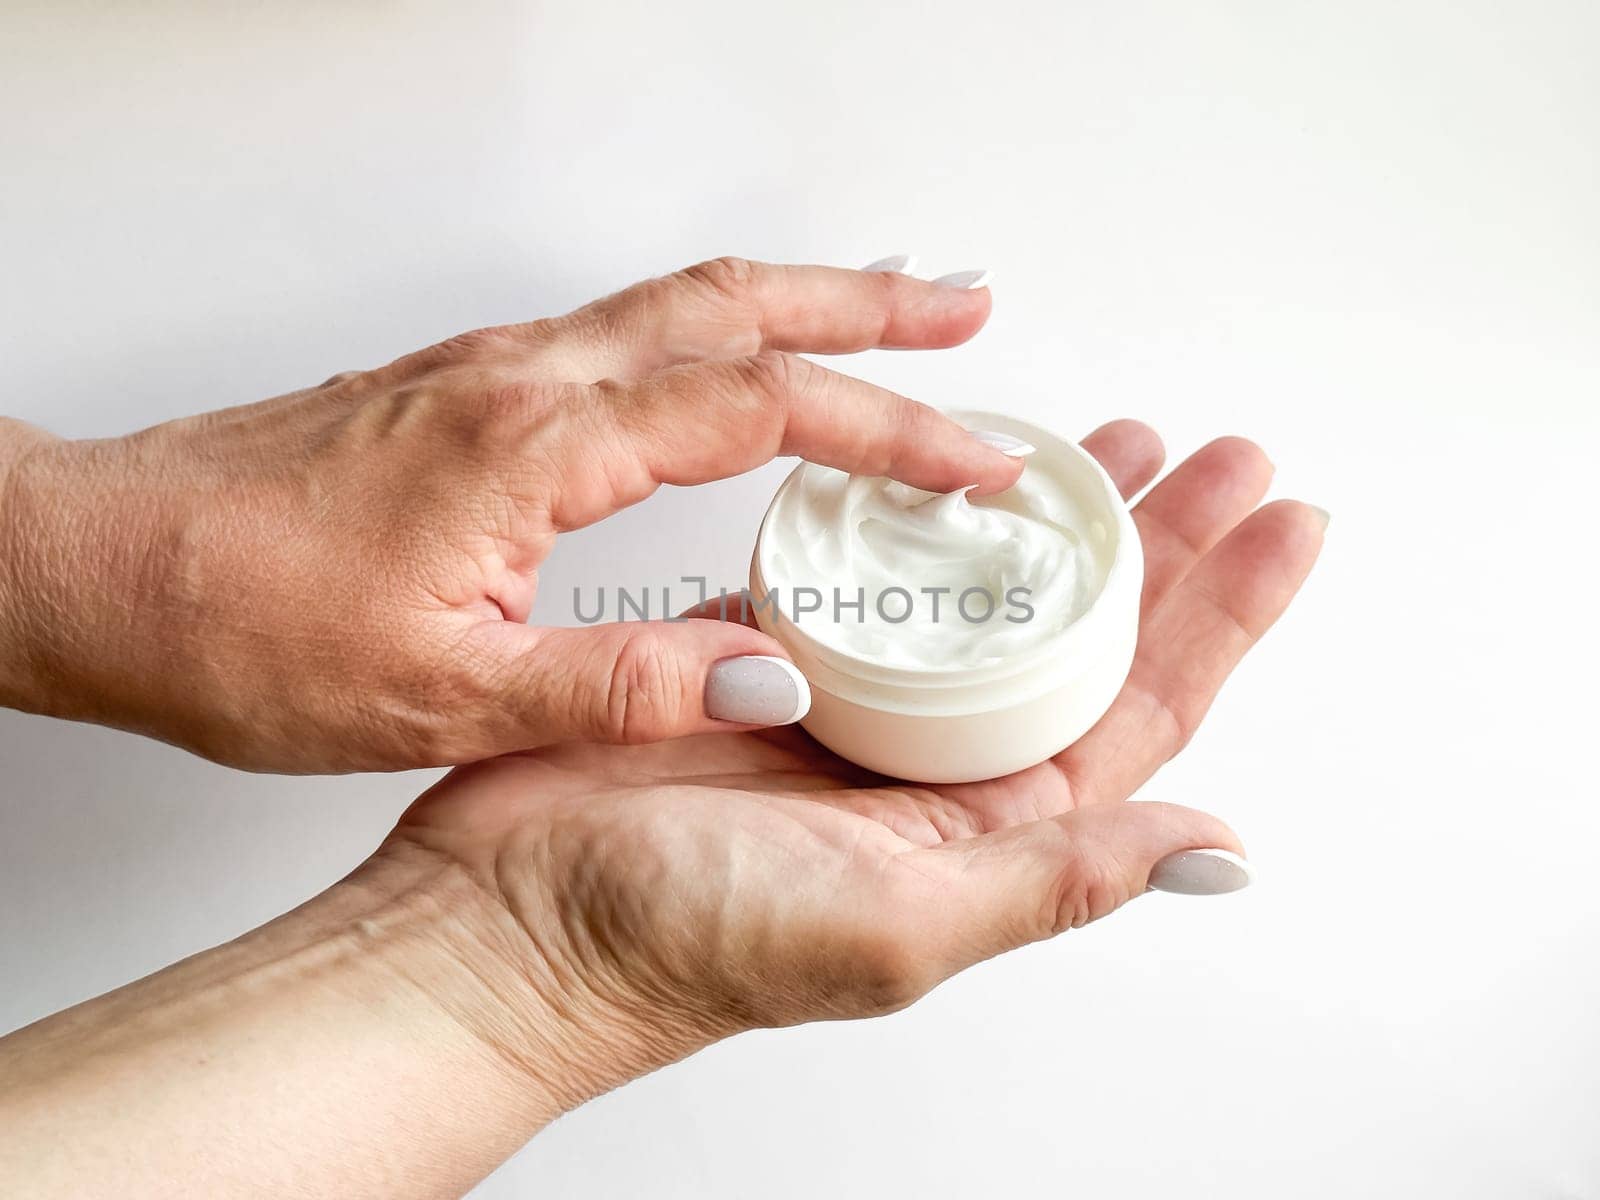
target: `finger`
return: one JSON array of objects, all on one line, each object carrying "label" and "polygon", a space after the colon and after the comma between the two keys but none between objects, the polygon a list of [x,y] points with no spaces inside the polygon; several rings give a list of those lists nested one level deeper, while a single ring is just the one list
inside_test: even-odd
[{"label": "finger", "polygon": [[504,623],[490,634],[502,639],[496,650],[501,680],[499,688],[514,719],[504,749],[523,749],[569,741],[640,744],[697,733],[782,725],[798,721],[810,709],[810,687],[776,641],[735,621],[615,622],[588,628],[535,629]]},{"label": "finger", "polygon": [[1230,672],[1286,608],[1311,569],[1321,547],[1327,518],[1318,509],[1293,501],[1279,501],[1257,511],[1225,538],[1144,618],[1130,678],[1106,715],[1081,739],[1055,760],[1066,774],[1079,805],[1124,800],[1188,742]]},{"label": "finger", "polygon": [[974,484],[979,494],[1010,488],[1022,471],[1022,462],[976,437],[933,408],[786,353],[765,352],[752,357],[667,369],[631,386],[606,382],[588,388],[569,410],[557,461],[570,464],[548,504],[557,530],[581,527],[648,496],[660,484],[695,485],[740,474],[781,455],[793,455],[854,473],[887,476],[933,492],[951,492]]},{"label": "finger", "polygon": [[1262,450],[1252,442],[1238,437],[1223,437],[1205,445],[1177,467],[1149,493],[1133,512],[1145,554],[1144,611],[1149,611],[1211,547],[1258,505],[1272,479],[1273,467]]},{"label": "finger", "polygon": [[[998,832],[904,854],[908,864],[937,880],[948,880],[938,914],[921,914],[951,972],[1006,951],[1079,927],[1107,915],[1155,883],[1169,890],[1235,890],[1249,881],[1248,867],[1238,866],[1244,851],[1236,835],[1219,819],[1193,809],[1148,802],[1075,811]],[[1222,851],[1220,855],[1185,854],[1197,850]]]},{"label": "finger", "polygon": [[558,320],[525,327],[542,346],[553,335],[569,343],[568,360],[581,365],[590,379],[636,379],[668,365],[753,355],[764,349],[818,353],[848,353],[876,347],[935,348],[954,346],[971,338],[986,321],[992,305],[988,288],[969,289],[921,281],[900,273],[758,263],[736,258],[721,258],[625,289]]},{"label": "finger", "polygon": [[1164,446],[1155,431],[1143,423],[1128,419],[1120,419],[1101,426],[1082,440],[1081,445],[1107,472],[1125,499],[1129,499],[1155,478],[1164,460]]}]

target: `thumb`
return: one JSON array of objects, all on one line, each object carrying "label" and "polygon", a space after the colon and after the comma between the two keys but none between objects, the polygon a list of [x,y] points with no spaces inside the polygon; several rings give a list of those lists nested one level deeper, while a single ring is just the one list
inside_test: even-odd
[{"label": "thumb", "polygon": [[1253,878],[1238,838],[1221,820],[1196,810],[1151,801],[1092,806],[986,835],[914,852],[943,873],[955,870],[949,917],[943,924],[950,938],[942,950],[952,972],[994,955],[1098,920],[1149,889],[1207,895],[1240,889]]},{"label": "thumb", "polygon": [[772,637],[733,621],[695,620],[611,623],[590,628],[527,629],[532,642],[516,652],[513,690],[527,747],[571,741],[641,744],[697,733],[794,723],[810,709],[810,689],[805,679]]}]

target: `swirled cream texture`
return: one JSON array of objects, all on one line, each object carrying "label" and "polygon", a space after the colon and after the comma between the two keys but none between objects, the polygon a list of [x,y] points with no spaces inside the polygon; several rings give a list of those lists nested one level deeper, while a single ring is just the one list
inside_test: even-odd
[{"label": "swirled cream texture", "polygon": [[761,572],[770,601],[814,639],[839,652],[888,666],[936,670],[987,665],[1038,647],[1082,615],[1098,595],[1110,566],[1109,531],[1077,497],[1041,456],[1030,460],[1018,484],[1003,494],[973,499],[965,491],[936,495],[883,478],[854,476],[807,463],[781,492],[763,532]]}]

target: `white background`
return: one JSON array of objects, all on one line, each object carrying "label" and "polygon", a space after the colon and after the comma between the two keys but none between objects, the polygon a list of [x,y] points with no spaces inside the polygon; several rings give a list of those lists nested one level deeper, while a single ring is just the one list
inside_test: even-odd
[{"label": "white background", "polygon": [[[69,435],[105,435],[306,385],[474,326],[560,311],[637,278],[722,253],[849,264],[916,250],[932,272],[993,267],[995,318],[975,343],[949,353],[862,356],[845,367],[938,404],[1000,407],[1074,433],[1124,413],[1154,422],[1179,456],[1220,432],[1256,437],[1279,466],[1275,490],[1331,509],[1328,548],[1297,606],[1237,675],[1196,742],[1145,794],[1214,810],[1241,831],[1261,872],[1259,887],[1225,900],[1149,897],[1098,926],[974,970],[894,1019],[746,1035],[565,1117],[479,1189],[480,1197],[1164,1196],[1600,1197],[1600,888],[1596,887],[1594,438],[1600,430],[1600,19],[1587,3],[853,3],[411,4],[373,3],[5,5],[0,37],[0,408]],[[361,860],[428,776],[278,779],[240,775],[128,735],[0,713],[0,1029],[17,1026],[241,932],[309,896]],[[558,620],[603,559],[654,585],[688,572],[740,583],[757,517],[783,466],[696,493],[669,493],[557,548],[537,615]]]}]

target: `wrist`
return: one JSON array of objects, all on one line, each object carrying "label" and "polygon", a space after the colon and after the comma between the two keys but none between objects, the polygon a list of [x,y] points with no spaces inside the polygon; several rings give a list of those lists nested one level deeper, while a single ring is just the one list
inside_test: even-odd
[{"label": "wrist", "polygon": [[432,923],[433,934],[416,942],[418,955],[441,954],[460,970],[457,987],[432,993],[440,1008],[506,1065],[543,1104],[549,1120],[627,1082],[689,1056],[734,1030],[714,1030],[677,1006],[617,984],[560,948],[569,942],[556,911],[512,913],[491,874],[425,847],[412,837],[396,836],[358,873],[399,889],[423,926]]},{"label": "wrist", "polygon": [[[493,955],[494,930],[484,919],[477,887],[456,864],[426,853],[386,846],[360,868],[284,920],[302,924],[295,945],[309,948],[306,958],[334,964],[326,975],[334,987],[350,995],[380,997],[394,1038],[402,1044],[417,1042],[444,1049],[458,1065],[438,1101],[460,1101],[464,1092],[498,1098],[494,1108],[502,1120],[501,1137],[518,1144],[571,1107],[561,1086],[533,1061],[536,1043],[556,1040],[558,1022],[540,997],[532,997],[516,971]],[[251,935],[256,939],[271,932],[270,926]]]},{"label": "wrist", "polygon": [[548,1043],[581,1044],[529,1000],[520,980],[478,949],[494,932],[482,926],[473,886],[456,866],[425,855],[384,853],[307,904],[232,942],[1,1039],[0,1177],[17,1180],[30,1196],[81,1195],[85,1161],[107,1164],[96,1180],[105,1193],[140,1200],[181,1191],[208,1195],[307,1194],[396,1198],[462,1194],[574,1101],[552,1064],[519,1061],[514,1054],[540,1054],[532,1029]]},{"label": "wrist", "polygon": [[34,460],[61,443],[50,434],[15,419],[0,417],[0,706],[40,712],[47,690],[42,679],[47,673],[38,636],[37,575],[42,571],[41,558],[46,552],[36,531],[38,505],[28,482]]},{"label": "wrist", "polygon": [[164,595],[174,577],[171,548],[179,542],[161,510],[162,489],[149,477],[158,469],[141,471],[127,439],[70,442],[14,421],[0,423],[0,642],[0,705],[49,716],[96,722],[185,742],[184,731],[172,728],[172,714],[183,711],[182,697],[194,689],[183,668],[196,655],[175,641],[181,632],[162,623]]}]

